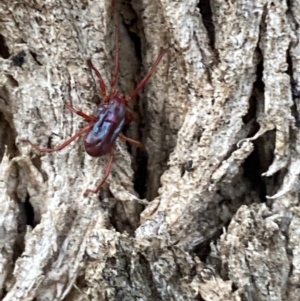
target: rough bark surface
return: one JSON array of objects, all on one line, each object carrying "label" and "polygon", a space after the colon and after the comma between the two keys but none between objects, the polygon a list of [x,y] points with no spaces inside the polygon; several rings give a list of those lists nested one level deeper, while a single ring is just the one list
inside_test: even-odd
[{"label": "rough bark surface", "polygon": [[94,187],[101,178],[109,157],[91,158],[84,152],[82,138],[57,153],[41,154],[19,140],[29,139],[44,147],[58,145],[84,126],[84,121],[66,109],[64,102],[69,101],[79,110],[91,115],[100,101],[99,84],[85,63],[89,57],[101,72],[108,87],[114,64],[114,24],[111,0],[33,0],[25,1],[1,0],[0,8],[0,294],[3,301],[106,300],[300,300],[300,212],[299,208],[300,138],[300,1],[238,0],[234,1],[158,0],[116,0],[117,17],[120,21],[120,70],[118,89],[128,95],[151,66],[162,46],[168,50],[151,80],[130,106],[136,120],[125,130],[128,136],[142,141],[145,147],[139,150],[117,139],[116,156],[112,172],[100,195],[82,196],[85,189]]}]

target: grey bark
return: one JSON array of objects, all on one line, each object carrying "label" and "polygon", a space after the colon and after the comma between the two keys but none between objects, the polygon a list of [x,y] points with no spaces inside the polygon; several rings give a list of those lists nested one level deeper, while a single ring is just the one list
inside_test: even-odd
[{"label": "grey bark", "polygon": [[[59,145],[84,126],[84,121],[64,108],[64,101],[71,102],[78,109],[91,115],[101,99],[98,82],[86,65],[89,57],[101,72],[108,87],[114,64],[114,31],[113,10],[110,0],[6,1],[0,3],[0,156],[0,294],[4,301],[52,300],[300,300],[299,281],[300,244],[299,177],[300,170],[299,127],[300,56],[299,45],[300,1],[239,0],[235,1],[157,0],[117,1],[116,9],[120,25],[120,70],[118,89],[128,95],[151,66],[162,46],[167,52],[151,80],[130,106],[136,118],[126,131],[129,136],[144,143],[145,149],[130,148],[118,138],[113,170],[99,197],[94,195],[83,198],[83,192],[99,183],[108,160],[107,156],[92,158],[85,154],[81,139],[57,153],[41,154],[19,140],[29,139],[42,146]],[[134,174],[146,188],[138,194],[134,188]],[[147,178],[143,177],[142,165],[147,162]]]}]

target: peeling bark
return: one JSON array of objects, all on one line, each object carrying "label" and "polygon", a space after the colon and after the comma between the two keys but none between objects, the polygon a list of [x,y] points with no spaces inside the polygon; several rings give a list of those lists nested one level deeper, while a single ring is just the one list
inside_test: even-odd
[{"label": "peeling bark", "polygon": [[130,106],[136,120],[124,130],[128,136],[142,141],[145,147],[137,150],[118,139],[112,172],[100,194],[83,197],[83,192],[99,183],[108,160],[107,156],[92,158],[85,154],[81,138],[58,153],[40,154],[20,140],[29,139],[44,147],[59,145],[84,126],[84,121],[64,108],[64,101],[91,115],[101,100],[98,82],[85,63],[90,57],[109,87],[114,63],[115,45],[112,0],[24,1],[3,0],[0,4],[0,158],[0,295],[4,301],[92,300],[300,300],[299,281],[300,244],[299,177],[300,62],[299,49],[300,1],[249,1],[143,0],[117,1],[116,9],[120,24],[120,70],[118,80],[118,89],[128,96],[151,66],[162,46],[167,52],[151,80]]}]

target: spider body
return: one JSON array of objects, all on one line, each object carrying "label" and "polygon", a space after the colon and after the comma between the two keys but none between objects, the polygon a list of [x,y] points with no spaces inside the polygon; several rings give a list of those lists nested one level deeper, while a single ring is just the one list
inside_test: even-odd
[{"label": "spider body", "polygon": [[103,103],[98,106],[96,114],[95,114],[98,118],[90,131],[85,137],[84,142],[85,149],[88,154],[93,157],[97,157],[102,156],[110,152],[116,140],[123,128],[125,124],[126,120],[126,105],[123,99],[118,97],[119,96],[115,96],[107,103]]},{"label": "spider body", "polygon": [[83,134],[86,134],[84,141],[85,150],[91,157],[99,157],[109,153],[110,158],[106,168],[104,177],[95,189],[87,189],[84,193],[84,197],[91,193],[98,193],[101,188],[104,184],[110,173],[114,157],[115,142],[118,137],[137,146],[141,146],[142,143],[128,137],[124,136],[121,132],[125,124],[129,124],[134,118],[132,113],[128,110],[127,105],[138,93],[148,81],[157,67],[165,52],[162,47],[160,53],[149,71],[137,86],[130,96],[126,97],[116,90],[116,85],[119,67],[119,25],[117,21],[115,9],[115,25],[116,29],[115,42],[115,66],[112,78],[110,84],[110,91],[107,95],[107,88],[99,71],[94,66],[91,60],[87,61],[89,68],[94,71],[99,83],[103,101],[98,107],[94,115],[88,115],[81,111],[76,109],[68,103],[64,103],[69,110],[83,118],[88,122],[87,126],[80,130],[73,136],[59,146],[52,148],[42,148],[27,139],[22,139],[21,142],[29,143],[32,147],[40,152],[48,153],[60,151]]}]

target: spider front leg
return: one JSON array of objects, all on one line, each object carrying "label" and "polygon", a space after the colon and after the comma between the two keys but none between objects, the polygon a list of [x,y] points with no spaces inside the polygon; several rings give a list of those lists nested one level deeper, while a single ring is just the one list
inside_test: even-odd
[{"label": "spider front leg", "polygon": [[93,124],[89,124],[89,125],[85,127],[81,130],[76,133],[76,134],[66,141],[59,146],[54,148],[42,148],[27,139],[21,139],[20,141],[24,143],[28,143],[35,149],[40,152],[49,153],[59,151],[66,147],[67,146],[83,134],[89,131],[90,131],[93,126]]},{"label": "spider front leg", "polygon": [[145,76],[140,82],[135,89],[128,98],[127,96],[126,99],[126,103],[130,102],[133,98],[137,96],[138,92],[144,87],[149,80],[150,78],[153,74],[162,58],[166,51],[164,48],[161,48],[158,56],[153,64],[151,68]]},{"label": "spider front leg", "polygon": [[65,106],[72,112],[78,115],[86,120],[86,121],[91,122],[95,122],[99,119],[95,116],[91,116],[86,114],[81,111],[76,109],[69,104],[70,103],[65,103]]},{"label": "spider front leg", "polygon": [[106,93],[106,86],[100,72],[96,69],[91,60],[90,58],[87,62],[89,68],[94,71],[97,78],[98,78],[101,92],[103,99],[104,102],[108,102],[109,100],[109,99]]}]

